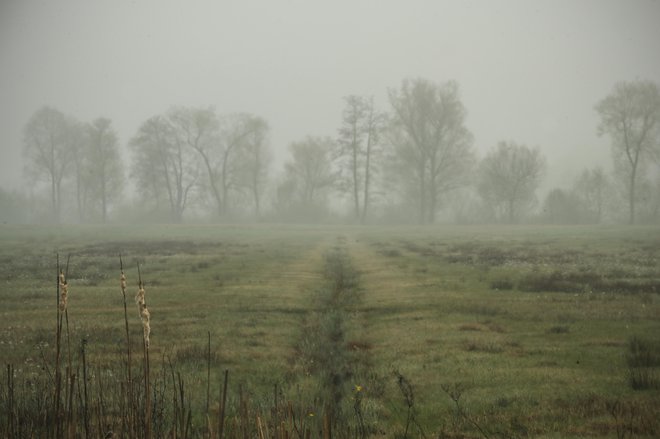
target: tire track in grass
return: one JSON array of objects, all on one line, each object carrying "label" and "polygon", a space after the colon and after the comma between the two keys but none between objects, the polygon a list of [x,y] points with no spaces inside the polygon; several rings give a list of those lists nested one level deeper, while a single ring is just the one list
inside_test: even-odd
[{"label": "tire track in grass", "polygon": [[291,369],[291,384],[299,391],[298,404],[307,405],[302,410],[308,412],[309,417],[316,417],[315,428],[325,434],[330,430],[340,437],[364,437],[375,428],[375,412],[370,406],[376,406],[365,391],[364,383],[370,373],[370,363],[368,359],[369,344],[362,339],[361,320],[359,310],[363,293],[360,287],[358,274],[354,268],[346,246],[346,239],[341,236],[333,246],[325,252],[323,263],[323,283],[312,292],[310,310],[302,323],[301,335],[294,348],[295,353]]},{"label": "tire track in grass", "polygon": [[[428,376],[427,367],[438,365],[429,361],[442,353],[428,342],[443,333],[445,322],[438,316],[443,311],[447,293],[431,294],[423,286],[426,274],[421,272],[419,276],[403,265],[398,252],[386,256],[360,234],[355,234],[347,243],[348,250],[355,262],[354,267],[361,273],[361,284],[366,292],[361,303],[364,337],[371,341],[370,358],[374,366],[373,376],[378,379],[380,404],[385,408],[382,412],[381,430],[405,436],[404,431],[410,431],[412,422],[422,431],[417,419],[420,414],[418,408],[428,404],[430,382],[420,379]],[[442,374],[433,373],[434,377],[441,377]]]}]

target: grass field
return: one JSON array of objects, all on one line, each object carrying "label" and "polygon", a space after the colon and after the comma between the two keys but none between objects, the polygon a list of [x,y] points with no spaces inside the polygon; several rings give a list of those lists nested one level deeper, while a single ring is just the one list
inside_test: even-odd
[{"label": "grass field", "polygon": [[[1,436],[102,436],[112,429],[119,438],[141,430],[126,420],[150,405],[151,435],[175,437],[230,437],[283,437],[284,432],[293,437],[393,437],[462,438],[495,437],[658,437],[660,431],[660,227],[413,227],[266,226],[109,226],[43,227],[0,226],[1,319],[0,324],[0,356],[6,368],[0,389]],[[53,415],[57,310],[56,253],[64,266],[68,256],[68,334],[62,338],[61,366],[65,382],[59,416]],[[138,400],[139,377],[143,377],[142,328],[134,302],[138,262],[151,315],[150,360],[151,405]],[[127,345],[119,263],[121,253],[128,284],[132,383],[125,377]],[[225,369],[229,371],[226,405],[222,396]],[[134,405],[126,401],[127,388],[136,391]],[[63,425],[61,434],[53,432],[53,421]]]}]

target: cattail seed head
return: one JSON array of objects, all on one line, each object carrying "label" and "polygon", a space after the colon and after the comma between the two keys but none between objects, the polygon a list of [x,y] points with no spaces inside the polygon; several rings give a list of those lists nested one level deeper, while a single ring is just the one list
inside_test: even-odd
[{"label": "cattail seed head", "polygon": [[66,280],[62,271],[60,271],[59,279],[60,293],[60,298],[59,307],[61,312],[67,311],[66,310],[68,302],[68,284]]},{"label": "cattail seed head", "polygon": [[140,318],[143,325],[143,335],[146,347],[149,348],[150,336],[150,313],[146,305],[145,296],[145,291],[143,285],[140,283],[138,291],[135,297],[135,300],[137,305]]}]

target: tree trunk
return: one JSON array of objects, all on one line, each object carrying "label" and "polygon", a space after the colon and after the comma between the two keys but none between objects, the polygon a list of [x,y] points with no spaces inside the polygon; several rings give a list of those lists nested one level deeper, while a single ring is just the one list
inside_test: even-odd
[{"label": "tree trunk", "polygon": [[223,205],[222,201],[213,172],[210,162],[207,155],[199,148],[194,148],[199,152],[202,157],[208,172],[209,179],[209,183],[211,187],[212,194],[216,202],[216,206],[219,217],[223,212]]},{"label": "tree trunk", "polygon": [[55,223],[59,223],[59,208],[57,200],[56,189],[56,181],[55,177],[51,172],[51,192],[52,210],[53,220]]},{"label": "tree trunk", "polygon": [[105,172],[101,172],[101,191],[102,213],[102,223],[105,224],[107,220],[107,198],[106,183]]},{"label": "tree trunk", "polygon": [[631,172],[629,192],[629,224],[633,225],[635,222],[635,187],[637,166],[633,166]]},{"label": "tree trunk", "polygon": [[419,185],[420,183],[419,192],[419,224],[425,224],[426,218],[426,196],[427,198],[426,189],[426,179],[424,163],[422,162],[419,168]]},{"label": "tree trunk", "polygon": [[228,171],[230,155],[231,150],[232,146],[231,145],[227,147],[223,156],[222,171],[222,203],[221,210],[222,214],[227,214],[229,210],[228,202],[228,198],[229,188],[230,183],[228,180]]},{"label": "tree trunk", "polygon": [[352,146],[352,163],[353,185],[354,211],[355,221],[359,220],[360,214],[359,186],[358,178],[358,174],[357,151],[357,145],[355,144],[356,140],[354,135],[354,142]]},{"label": "tree trunk", "polygon": [[366,221],[369,198],[370,172],[371,148],[371,132],[369,132],[367,136],[366,158],[365,169],[365,178],[363,200],[363,205],[360,223],[365,225]]}]

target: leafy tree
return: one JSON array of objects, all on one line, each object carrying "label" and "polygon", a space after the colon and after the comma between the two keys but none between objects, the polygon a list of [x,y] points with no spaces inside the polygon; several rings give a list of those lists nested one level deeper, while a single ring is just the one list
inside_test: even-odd
[{"label": "leafy tree", "polygon": [[184,140],[168,118],[161,116],[154,116],[143,123],[129,143],[133,153],[133,159],[131,169],[131,176],[135,179],[137,192],[146,200],[153,200],[157,210],[162,202],[167,202],[171,221],[181,223],[185,209],[188,207],[192,190],[197,182],[199,173],[198,161],[194,151],[185,144]]},{"label": "leafy tree", "polygon": [[24,129],[24,154],[27,160],[27,176],[35,181],[46,179],[50,186],[51,197],[51,209],[53,222],[60,222],[62,203],[62,183],[67,175],[74,152],[72,145],[72,137],[74,121],[55,108],[46,106],[36,111],[29,120]]},{"label": "leafy tree", "polygon": [[333,140],[329,138],[314,137],[310,136],[301,141],[292,143],[289,147],[292,159],[285,164],[285,180],[278,190],[279,202],[290,206],[300,214],[308,217],[324,210],[326,205],[328,191],[336,181],[337,176],[332,167],[332,159],[331,155],[336,146]]},{"label": "leafy tree", "polygon": [[550,223],[557,224],[575,224],[583,222],[583,208],[578,197],[572,192],[557,188],[549,192],[545,199],[543,206],[543,215]]},{"label": "leafy tree", "polygon": [[73,175],[75,188],[76,204],[79,222],[85,222],[88,209],[88,205],[92,197],[90,180],[92,176],[90,169],[89,162],[90,162],[88,133],[86,131],[86,124],[76,121],[71,128],[72,140],[71,145],[73,149],[72,160]]},{"label": "leafy tree", "polygon": [[473,163],[472,136],[464,124],[466,111],[459,97],[458,83],[452,81],[439,85],[424,79],[405,79],[399,90],[389,89],[389,99],[393,110],[390,141],[393,145],[394,175],[407,195],[414,197],[418,205],[418,215],[420,223],[433,223],[441,196],[450,190],[466,185],[469,178],[469,171]]},{"label": "leafy tree", "polygon": [[585,169],[576,180],[573,186],[572,191],[578,199],[588,218],[586,220],[590,222],[600,223],[603,218],[606,198],[610,192],[610,183],[609,179],[602,168],[598,167],[593,169]]},{"label": "leafy tree", "polygon": [[545,168],[545,160],[538,148],[534,149],[511,142],[501,142],[480,162],[477,190],[484,201],[493,211],[496,217],[512,223],[520,219],[522,215],[536,200],[535,193],[541,181]]},{"label": "leafy tree", "polygon": [[364,224],[366,220],[369,204],[372,197],[372,185],[373,175],[377,168],[376,158],[378,154],[379,142],[385,119],[384,114],[376,111],[374,107],[373,98],[352,95],[344,98],[345,106],[342,116],[342,125],[339,131],[338,151],[340,159],[340,165],[343,172],[342,181],[342,188],[350,194],[353,202],[354,218]]},{"label": "leafy tree", "polygon": [[105,118],[98,118],[86,126],[88,146],[86,167],[89,185],[94,198],[99,204],[101,221],[106,223],[109,204],[121,196],[124,178],[118,143],[118,138],[110,120]]},{"label": "leafy tree", "polygon": [[167,120],[171,127],[174,136],[182,142],[187,148],[191,148],[200,159],[207,176],[206,187],[214,200],[219,216],[224,212],[225,202],[220,185],[222,176],[220,170],[221,155],[219,151],[219,134],[220,124],[213,108],[201,108],[175,107],[168,112]]},{"label": "leafy tree", "polygon": [[607,134],[611,139],[614,156],[615,167],[624,178],[626,188],[628,205],[628,220],[630,224],[635,223],[636,213],[636,190],[639,178],[643,174],[645,161],[653,156],[654,150],[660,146],[660,92],[657,85],[652,81],[618,82],[611,93],[597,104],[595,108],[601,118],[598,128],[599,135]]},{"label": "leafy tree", "polygon": [[[168,118],[176,134],[184,144],[196,152],[206,172],[206,187],[214,202],[219,216],[226,215],[230,210],[230,193],[244,187],[249,188],[259,211],[259,198],[263,184],[264,169],[267,165],[264,141],[268,130],[268,124],[262,119],[247,113],[232,114],[218,117],[212,108],[194,108],[178,107],[169,111]],[[249,172],[249,177],[240,173]]]},{"label": "leafy tree", "polygon": [[246,125],[246,135],[241,143],[242,145],[238,152],[238,161],[239,175],[238,182],[239,186],[247,190],[254,204],[255,211],[255,215],[257,219],[261,216],[261,205],[262,195],[268,179],[268,172],[271,159],[270,151],[268,148],[267,138],[269,129],[268,123],[262,118],[251,116]]}]

